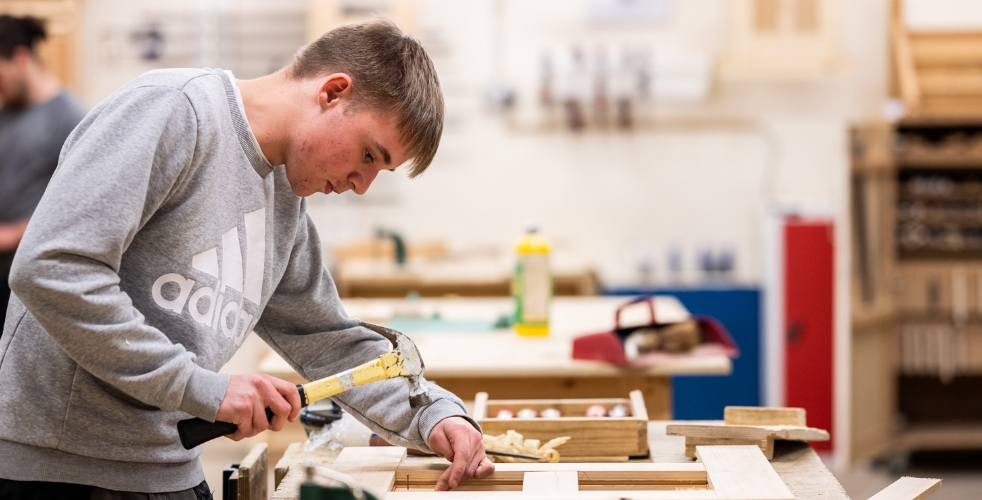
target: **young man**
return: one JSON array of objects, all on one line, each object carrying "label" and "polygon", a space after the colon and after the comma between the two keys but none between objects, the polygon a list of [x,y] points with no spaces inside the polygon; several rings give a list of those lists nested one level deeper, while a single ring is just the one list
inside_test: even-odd
[{"label": "young man", "polygon": [[59,153],[65,140],[84,115],[84,111],[63,89],[62,84],[41,65],[36,53],[37,44],[46,37],[45,27],[36,18],[0,15],[0,332],[10,294],[8,276],[15,252],[29,220],[43,193],[47,184],[57,165]]},{"label": "young man", "polygon": [[[97,495],[131,498],[120,492],[173,493],[173,498],[209,498],[196,450],[184,450],[177,440],[176,423],[192,416],[238,424],[235,440],[293,421],[300,411],[295,385],[264,375],[227,375],[216,373],[253,330],[308,380],[331,375],[388,352],[389,343],[346,316],[322,260],[318,236],[305,211],[305,196],[318,192],[366,191],[377,174],[411,160],[410,176],[419,175],[433,159],[442,130],[443,102],[433,65],[419,43],[388,22],[339,27],[300,51],[290,67],[254,81],[237,81],[221,70],[166,70],[149,72],[119,89],[90,112],[66,142],[57,171],[26,232],[11,273],[12,298],[0,347],[0,488],[0,497],[59,497]],[[484,477],[494,469],[485,456],[480,433],[458,398],[430,383],[431,405],[412,410],[405,382],[397,379],[355,388],[332,399],[394,444],[430,449],[452,460],[437,489],[447,489],[470,477]],[[276,414],[267,424],[266,406]]]}]

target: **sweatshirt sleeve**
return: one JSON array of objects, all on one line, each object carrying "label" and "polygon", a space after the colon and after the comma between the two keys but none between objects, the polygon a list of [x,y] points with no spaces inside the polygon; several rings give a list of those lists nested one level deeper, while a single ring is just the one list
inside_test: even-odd
[{"label": "sweatshirt sleeve", "polygon": [[[286,274],[280,282],[263,312],[255,331],[295,369],[308,381],[332,375],[377,358],[391,349],[389,342],[379,335],[358,325],[359,320],[348,318],[340,302],[335,285],[323,263],[320,243],[315,228],[304,210]],[[427,440],[432,429],[439,421],[451,416],[460,416],[468,420],[477,430],[481,429],[467,414],[462,401],[451,393],[430,382],[425,382],[433,403],[422,408],[410,409],[408,387],[404,379],[396,378],[351,389],[331,398],[344,409],[392,444],[428,450]]]},{"label": "sweatshirt sleeve", "polygon": [[163,332],[149,325],[120,286],[119,270],[123,254],[136,234],[188,174],[195,150],[197,126],[194,110],[184,93],[176,88],[157,86],[123,88],[88,114],[65,143],[58,168],[31,221],[16,256],[10,277],[10,288],[58,345],[83,369],[131,397],[166,411],[180,410],[213,421],[228,384],[228,378],[195,365],[195,355],[169,340]]}]

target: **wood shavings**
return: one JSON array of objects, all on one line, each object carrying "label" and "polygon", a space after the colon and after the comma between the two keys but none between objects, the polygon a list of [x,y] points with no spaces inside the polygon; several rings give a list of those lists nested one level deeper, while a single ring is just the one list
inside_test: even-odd
[{"label": "wood shavings", "polygon": [[[558,463],[560,455],[555,448],[567,442],[571,438],[566,436],[553,439],[540,446],[540,440],[534,439],[524,439],[523,435],[513,430],[509,430],[504,434],[496,436],[483,435],[483,444],[487,450],[539,456],[545,462]],[[527,461],[510,457],[490,456],[489,459],[496,462],[523,463]]]}]

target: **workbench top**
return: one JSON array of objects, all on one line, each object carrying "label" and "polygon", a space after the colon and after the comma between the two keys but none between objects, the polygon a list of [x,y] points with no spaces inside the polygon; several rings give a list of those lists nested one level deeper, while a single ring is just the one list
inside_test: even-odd
[{"label": "workbench top", "polygon": [[[777,441],[775,445],[775,452],[771,465],[793,494],[796,500],[849,500],[849,497],[834,475],[829,471],[812,447],[807,443],[784,441]],[[670,424],[693,423],[708,423],[689,421],[650,421],[648,431],[651,454],[650,458],[631,461],[665,463],[681,463],[694,461],[685,456],[685,438],[678,436],[666,436],[665,427]],[[276,466],[277,482],[284,477],[287,469],[292,465],[313,462],[329,466],[337,456],[339,451],[320,450],[312,452],[303,452],[303,443],[293,443]],[[283,483],[273,495],[271,500],[292,500],[297,498],[296,485]],[[426,461],[443,460],[432,458],[408,457],[406,461]]]},{"label": "workbench top", "polygon": [[[479,329],[482,322],[492,325],[497,317],[511,313],[513,302],[506,298],[460,298],[407,300],[387,299],[344,299],[343,304],[349,316],[366,321],[400,328],[400,318],[440,318],[435,321],[403,322],[414,327],[402,329],[417,345],[426,365],[425,377],[435,380],[462,377],[618,377],[626,374],[650,376],[693,375],[728,375],[732,368],[731,359],[721,354],[680,356],[651,367],[636,369],[624,369],[601,362],[572,359],[572,339],[579,335],[613,330],[616,308],[629,301],[630,297],[563,297],[554,299],[551,314],[551,331],[547,337],[522,337],[509,330]],[[679,321],[689,318],[689,313],[676,298],[666,296],[655,299],[655,312],[660,321]],[[296,380],[296,374],[284,360],[271,352],[260,361],[259,371],[290,380]],[[647,320],[644,306],[625,311],[624,324],[642,324]]]}]

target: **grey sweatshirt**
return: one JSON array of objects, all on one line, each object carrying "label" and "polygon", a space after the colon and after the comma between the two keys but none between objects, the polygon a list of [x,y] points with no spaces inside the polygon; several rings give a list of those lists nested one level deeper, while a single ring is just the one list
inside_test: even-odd
[{"label": "grey sweatshirt", "polygon": [[[31,221],[14,261],[10,282],[13,292],[0,345],[0,478],[81,483],[121,491],[160,492],[190,488],[205,479],[198,459],[201,449],[185,450],[178,441],[176,422],[194,416],[214,421],[230,377],[217,372],[253,330],[308,380],[330,375],[375,358],[390,349],[388,342],[346,316],[322,259],[319,238],[306,212],[305,200],[293,194],[282,167],[272,167],[264,158],[244,116],[234,82],[221,70],[163,70],[150,72],[120,88],[90,112],[66,141],[56,172]],[[416,411],[409,408],[407,386],[400,378],[356,388],[333,399],[392,443],[426,449],[426,438],[439,419],[466,413],[460,399],[429,383],[433,404]]]}]

